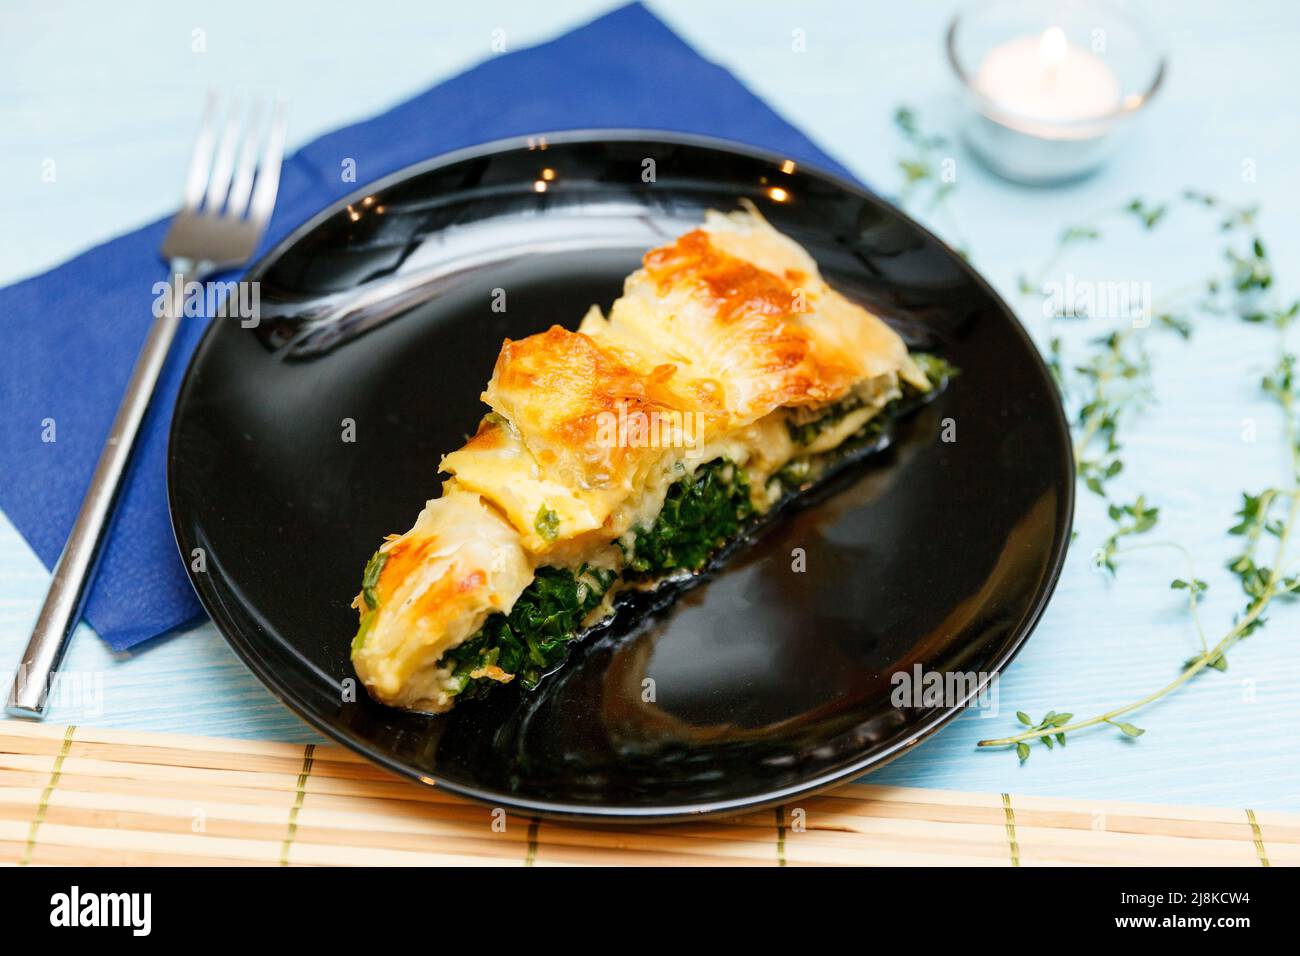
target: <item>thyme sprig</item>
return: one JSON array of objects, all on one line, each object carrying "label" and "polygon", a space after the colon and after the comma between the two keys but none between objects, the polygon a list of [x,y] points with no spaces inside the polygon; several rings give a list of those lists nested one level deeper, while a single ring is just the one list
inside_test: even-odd
[{"label": "thyme sprig", "polygon": [[[1176,691],[1205,670],[1227,671],[1227,651],[1268,623],[1265,613],[1274,601],[1300,592],[1300,575],[1287,570],[1300,504],[1300,447],[1297,442],[1297,392],[1296,358],[1282,346],[1277,364],[1261,382],[1261,389],[1282,411],[1283,438],[1290,455],[1290,474],[1281,486],[1244,494],[1229,535],[1242,538],[1242,549],[1226,563],[1245,595],[1245,604],[1216,642],[1210,645],[1200,618],[1200,602],[1210,586],[1193,571],[1191,556],[1181,545],[1125,545],[1125,538],[1151,531],[1159,516],[1141,495],[1130,505],[1109,504],[1108,513],[1115,527],[1098,552],[1097,563],[1113,574],[1121,551],[1164,546],[1182,551],[1187,560],[1187,574],[1170,581],[1170,588],[1186,594],[1188,609],[1200,640],[1200,652],[1184,661],[1177,678],[1139,699],[1088,718],[1052,724],[1051,741],[1060,746],[1074,733],[1096,726],[1112,726],[1128,737],[1138,737],[1146,731],[1120,719]],[[1174,311],[1157,312],[1157,324],[1190,338],[1192,313],[1234,316],[1250,325],[1270,325],[1284,333],[1300,313],[1300,300],[1285,305],[1266,298],[1274,286],[1274,269],[1257,228],[1257,208],[1232,206],[1211,195],[1188,189],[1180,198],[1217,216],[1219,232],[1232,234],[1222,249],[1223,270],[1206,280],[1198,298]],[[1075,450],[1080,478],[1092,491],[1106,496],[1105,482],[1122,471],[1117,433],[1123,413],[1148,398],[1149,360],[1143,351],[1127,351],[1140,329],[1126,327],[1100,340],[1096,355],[1074,369],[1087,392],[1080,408]],[[1042,723],[1014,735],[979,741],[979,748],[1012,748],[1023,763],[1035,742],[1045,746]],[[1164,219],[1170,203],[1151,204],[1136,198],[1122,209],[1151,231]],[[1073,229],[1063,234],[1056,253],[1081,237],[1100,238],[1100,229]],[[1057,376],[1065,382],[1067,367],[1058,341],[1049,350]],[[1138,386],[1116,395],[1115,380]],[[1260,556],[1272,540],[1271,561]],[[1102,454],[1088,458],[1087,450],[1099,446]]]},{"label": "thyme sprig", "polygon": [[908,147],[908,153],[899,159],[898,166],[903,178],[903,184],[896,200],[903,206],[915,205],[918,199],[923,199],[927,212],[943,211],[947,216],[949,231],[955,240],[951,247],[964,258],[969,258],[969,247],[958,226],[956,218],[947,201],[956,188],[956,159],[943,153],[951,144],[945,136],[923,133],[915,110],[907,106],[898,106],[894,114],[894,125]]},{"label": "thyme sprig", "polygon": [[1116,572],[1115,559],[1119,551],[1121,540],[1128,536],[1144,534],[1154,528],[1158,520],[1159,509],[1148,505],[1144,495],[1138,495],[1132,504],[1111,504],[1108,508],[1108,515],[1114,525],[1114,529],[1097,551],[1097,563],[1112,574]]},{"label": "thyme sprig", "polygon": [[[1245,603],[1226,632],[1211,646],[1200,621],[1199,602],[1210,586],[1195,574],[1190,555],[1181,546],[1164,544],[1145,547],[1177,547],[1187,559],[1188,575],[1171,580],[1170,588],[1185,593],[1190,614],[1200,638],[1201,652],[1183,662],[1178,677],[1139,699],[1089,718],[1058,722],[1059,715],[1049,711],[1051,735],[1044,735],[1047,719],[1011,736],[978,741],[978,748],[1012,748],[1022,763],[1031,755],[1033,742],[1048,747],[1063,746],[1071,734],[1097,726],[1112,726],[1131,739],[1146,732],[1123,718],[1178,690],[1206,669],[1226,671],[1228,650],[1267,624],[1265,613],[1275,600],[1300,593],[1300,574],[1288,571],[1292,541],[1300,511],[1300,449],[1297,401],[1300,396],[1300,376],[1296,375],[1297,358],[1283,348],[1276,366],[1260,381],[1261,391],[1278,405],[1281,412],[1284,440],[1290,456],[1289,475],[1282,486],[1268,488],[1256,494],[1244,493],[1229,534],[1242,538],[1242,549],[1226,563],[1245,595]],[[1103,546],[1099,563],[1113,573],[1123,537],[1144,532],[1155,526],[1158,514],[1140,495],[1132,505],[1110,505],[1109,514],[1116,527]],[[1249,276],[1239,272],[1243,257],[1224,256],[1244,287],[1236,291],[1263,291],[1271,284],[1272,268],[1266,257],[1251,267]],[[1284,331],[1290,323],[1290,308],[1271,310],[1269,321]],[[1241,320],[1254,323],[1252,306],[1240,302],[1235,308]],[[1270,563],[1260,556],[1270,538],[1274,541]],[[1258,240],[1251,241],[1251,255],[1264,248]],[[1267,284],[1261,286],[1259,276],[1270,276]],[[1029,723],[1019,711],[1017,717],[1023,725]]]},{"label": "thyme sprig", "polygon": [[[1152,327],[1191,339],[1194,316],[1232,316],[1249,325],[1273,326],[1283,337],[1275,367],[1261,380],[1262,391],[1280,407],[1285,444],[1290,456],[1289,473],[1280,485],[1244,494],[1229,534],[1241,539],[1241,548],[1226,563],[1246,599],[1228,629],[1211,645],[1199,611],[1210,585],[1196,573],[1191,553],[1175,542],[1133,543],[1132,538],[1149,533],[1158,524],[1159,512],[1141,493],[1127,504],[1110,498],[1108,483],[1124,471],[1120,426],[1151,399],[1150,362],[1138,323],[1093,340],[1091,355],[1071,365],[1059,336],[1049,340],[1046,359],[1065,400],[1076,405],[1074,450],[1081,482],[1106,500],[1112,530],[1097,552],[1097,565],[1114,575],[1119,555],[1146,548],[1171,548],[1182,554],[1187,571],[1171,580],[1170,588],[1184,595],[1201,651],[1182,663],[1176,678],[1140,698],[1091,717],[1076,719],[1074,713],[1051,710],[1036,722],[1022,710],[1015,713],[1022,730],[1010,736],[979,741],[982,749],[1007,748],[1026,761],[1034,744],[1052,749],[1064,747],[1071,735],[1090,728],[1109,726],[1131,740],[1146,732],[1124,718],[1177,691],[1206,670],[1227,670],[1227,651],[1267,624],[1266,612],[1275,601],[1300,594],[1300,574],[1291,568],[1291,550],[1300,509],[1300,433],[1297,358],[1286,349],[1285,332],[1300,315],[1300,300],[1277,302],[1275,271],[1258,228],[1257,207],[1237,206],[1202,191],[1186,190],[1174,199],[1154,202],[1137,197],[1089,222],[1065,228],[1040,267],[1017,278],[1021,294],[1039,294],[1046,279],[1070,250],[1101,239],[1105,222],[1120,217],[1135,222],[1146,232],[1156,231],[1179,203],[1209,212],[1227,239],[1221,253],[1224,268],[1200,284],[1178,292],[1148,312]],[[937,182],[932,160],[946,141],[920,132],[914,112],[903,107],[895,115],[895,122],[914,152],[900,162],[906,181],[900,201],[905,202],[929,187],[933,203],[942,203],[953,189]]]},{"label": "thyme sprig", "polygon": [[1083,392],[1077,413],[1077,431],[1073,446],[1078,475],[1091,492],[1107,498],[1106,484],[1123,471],[1122,446],[1118,436],[1121,419],[1126,415],[1141,408],[1151,398],[1149,357],[1142,342],[1134,336],[1134,328],[1119,329],[1093,342],[1099,347],[1089,359],[1073,367],[1074,375]]},{"label": "thyme sprig", "polygon": [[[1146,325],[1133,322],[1093,341],[1092,355],[1072,367],[1066,362],[1060,338],[1051,339],[1048,359],[1067,402],[1073,394],[1078,406],[1074,450],[1079,476],[1088,490],[1109,500],[1108,483],[1124,471],[1119,434],[1121,421],[1141,410],[1153,398],[1150,383],[1151,364],[1142,333]],[[1257,229],[1257,210],[1251,206],[1234,206],[1204,192],[1185,190],[1179,198],[1186,204],[1210,211],[1217,217],[1219,232],[1245,236],[1244,245],[1226,244],[1221,252],[1227,267],[1200,285],[1177,291],[1160,303],[1148,303],[1149,317],[1156,328],[1173,332],[1186,341],[1192,337],[1194,314],[1230,314],[1250,324],[1271,324],[1282,329],[1300,314],[1300,299],[1285,306],[1261,305],[1258,296],[1273,286],[1273,268]],[[1064,229],[1054,250],[1039,269],[1037,284],[1021,275],[1021,292],[1035,294],[1067,248],[1077,243],[1101,238],[1100,223],[1108,216],[1120,215],[1136,220],[1144,231],[1153,232],[1165,219],[1175,200],[1154,202],[1137,197],[1088,223]],[[1113,561],[1106,560],[1107,541],[1103,543],[1100,565],[1113,573]],[[1113,506],[1108,512],[1116,520]]]}]

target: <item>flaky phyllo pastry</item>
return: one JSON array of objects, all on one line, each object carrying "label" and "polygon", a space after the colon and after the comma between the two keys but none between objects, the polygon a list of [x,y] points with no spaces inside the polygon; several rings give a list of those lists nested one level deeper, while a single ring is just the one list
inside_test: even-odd
[{"label": "flaky phyllo pastry", "polygon": [[405,534],[390,536],[370,560],[356,601],[361,623],[352,648],[353,665],[373,698],[394,706],[437,713],[515,679],[530,687],[565,659],[569,642],[612,612],[614,592],[698,571],[761,514],[814,481],[820,466],[839,450],[870,435],[907,394],[929,393],[941,362],[910,354],[889,326],[826,285],[810,255],[751,210],[729,214],[708,213],[704,225],[647,254],[606,317],[594,306],[574,333],[558,326],[519,341],[505,340],[482,400],[491,408],[467,444],[443,458],[440,468],[451,476]]}]

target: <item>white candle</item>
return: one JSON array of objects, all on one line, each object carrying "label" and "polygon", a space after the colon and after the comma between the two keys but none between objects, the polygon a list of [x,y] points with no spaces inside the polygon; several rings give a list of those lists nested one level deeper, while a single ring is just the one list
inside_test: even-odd
[{"label": "white candle", "polygon": [[1099,118],[1115,110],[1120,105],[1120,85],[1117,75],[1102,58],[1069,41],[1061,27],[1052,26],[1041,35],[1016,38],[994,47],[979,66],[973,86],[1006,113],[1029,119],[1048,122],[1069,122]]}]

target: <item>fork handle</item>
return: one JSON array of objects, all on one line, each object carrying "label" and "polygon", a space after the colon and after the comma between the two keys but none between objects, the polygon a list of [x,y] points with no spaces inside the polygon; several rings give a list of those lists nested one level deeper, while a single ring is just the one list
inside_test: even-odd
[{"label": "fork handle", "polygon": [[135,366],[68,540],[53,571],[50,587],[18,669],[5,708],[10,715],[39,719],[45,715],[52,677],[58,668],[80,616],[115,503],[140,428],[178,327],[181,314],[174,306],[183,299],[185,275],[174,263],[171,278],[172,287],[160,315],[154,320]]}]

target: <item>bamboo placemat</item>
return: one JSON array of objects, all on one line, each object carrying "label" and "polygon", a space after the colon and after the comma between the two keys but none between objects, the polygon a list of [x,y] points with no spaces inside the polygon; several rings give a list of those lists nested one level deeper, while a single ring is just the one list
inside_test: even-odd
[{"label": "bamboo placemat", "polygon": [[873,786],[856,784],[784,807],[728,819],[670,825],[586,826],[516,817],[396,778],[342,748],[118,731],[4,721],[0,723],[0,862],[8,864],[398,865],[729,864],[760,865],[841,864],[996,865],[1088,864],[1258,866],[1300,864],[1300,814],[1133,804]]}]

